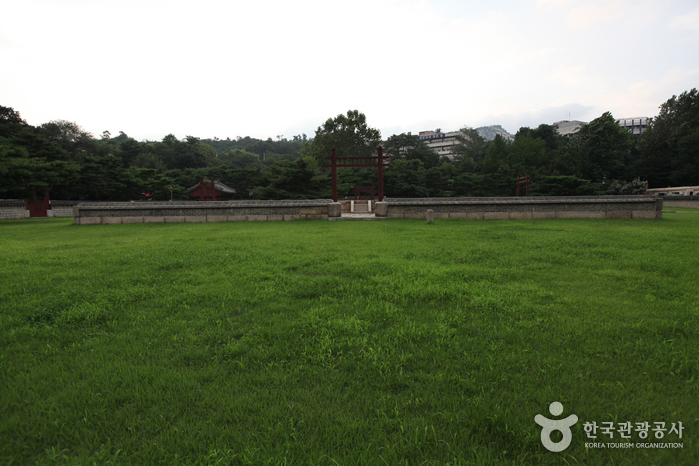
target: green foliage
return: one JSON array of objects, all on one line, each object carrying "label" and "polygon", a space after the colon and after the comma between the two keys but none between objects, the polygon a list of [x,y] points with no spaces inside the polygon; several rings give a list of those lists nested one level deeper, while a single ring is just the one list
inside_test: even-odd
[{"label": "green foliage", "polygon": [[588,180],[578,178],[574,176],[554,175],[537,177],[536,183],[532,183],[531,194],[535,195],[550,196],[571,196],[594,195],[601,194],[598,185],[593,183]]},{"label": "green foliage", "polygon": [[77,170],[77,165],[69,159],[69,154],[54,143],[47,140],[43,137],[33,133],[24,128],[10,139],[0,138],[0,173],[3,181],[0,185],[0,194],[10,197],[23,198],[42,198],[47,188],[59,193],[65,192]]},{"label": "green foliage", "polygon": [[316,173],[308,168],[307,163],[304,159],[299,159],[295,161],[286,160],[278,162],[262,170],[261,175],[265,181],[263,187],[259,187],[254,190],[254,196],[259,199],[294,199],[317,198],[321,197],[320,194],[324,187],[320,186],[317,181]]},{"label": "green foliage", "polygon": [[419,160],[426,169],[436,167],[439,163],[439,155],[426,144],[424,140],[420,140],[418,135],[409,135],[404,133],[400,135],[394,135],[389,138],[383,146],[384,152],[392,161],[401,159],[406,160]]},{"label": "green foliage", "polygon": [[256,154],[261,158],[270,153],[300,155],[301,149],[308,141],[307,135],[294,135],[292,141],[280,136],[276,141],[269,138],[265,140],[258,139],[247,136],[234,139],[229,138],[222,140],[217,138],[201,140],[201,142],[205,143],[213,147],[220,155],[231,151],[240,150]]},{"label": "green foliage", "polygon": [[695,88],[689,91],[684,92],[679,96],[673,96],[660,107],[659,115],[651,121],[648,129],[642,134],[641,143],[641,156],[636,165],[636,171],[643,178],[648,179],[651,188],[660,187],[699,184],[699,159],[696,153],[696,135],[699,130],[699,92]]},{"label": "green foliage", "polygon": [[625,182],[613,181],[607,189],[606,194],[611,195],[631,195],[646,194],[646,183],[640,180],[641,179],[637,179],[630,182]]},{"label": "green foliage", "polygon": [[513,170],[519,171],[523,173],[528,169],[531,171],[544,165],[547,145],[545,140],[532,137],[531,135],[526,134],[521,136],[516,137],[514,143],[512,143],[509,149],[509,164]]},{"label": "green foliage", "polygon": [[20,113],[9,107],[0,106],[0,138],[11,138],[24,130],[28,126],[25,120],[21,119]]},{"label": "green foliage", "polygon": [[255,168],[262,168],[262,163],[259,156],[260,155],[240,149],[233,149],[221,155],[220,159],[229,166],[234,169]]},{"label": "green foliage", "polygon": [[404,197],[408,198],[427,197],[429,193],[425,186],[425,181],[426,171],[422,161],[418,159],[412,159],[408,160],[402,159],[392,159],[390,168],[385,171],[385,192],[388,197]]},{"label": "green foliage", "polygon": [[699,182],[699,126],[694,132],[680,138],[677,142],[677,154],[671,165],[672,169],[670,176],[672,183],[677,186],[688,185],[697,185]]},{"label": "green foliage", "polygon": [[630,169],[631,162],[630,157],[632,141],[630,133],[619,125],[611,113],[605,112],[602,116],[583,126],[580,131],[576,134],[578,154],[583,159],[583,174],[585,178],[598,183],[607,180],[628,179],[631,174]]},{"label": "green foliage", "polygon": [[[181,140],[171,133],[159,141],[136,141],[121,130],[115,138],[106,130],[98,140],[74,122],[55,120],[37,127],[29,126],[14,109],[0,106],[0,195],[7,197],[41,197],[49,187],[52,199],[129,200],[145,191],[161,199],[169,199],[170,185],[176,199],[189,199],[185,191],[203,176],[221,181],[238,190],[237,199],[329,197],[331,186],[326,166],[332,147],[336,147],[338,156],[373,156],[381,142],[379,130],[367,126],[365,115],[356,110],[329,119],[317,129],[315,138],[298,135],[289,140],[280,135],[264,140],[249,137],[201,139],[190,135]],[[650,187],[699,184],[699,96],[695,88],[665,102],[658,116],[640,138],[633,138],[608,112],[584,126],[580,132],[570,137],[560,137],[553,126],[543,124],[535,129],[522,127],[511,142],[499,135],[487,143],[473,128],[465,127],[460,130],[454,159],[441,158],[418,137],[406,134],[392,135],[384,144],[384,152],[391,162],[385,173],[385,190],[388,197],[463,196],[513,196],[517,174],[531,173],[531,193],[538,195],[579,195],[603,192],[640,192],[635,188],[628,188],[634,179],[649,180]],[[352,195],[352,187],[377,185],[376,168],[339,168],[339,190],[340,197]]]},{"label": "green foliage", "polygon": [[457,142],[453,149],[457,159],[463,162],[479,162],[486,156],[486,142],[484,138],[480,136],[475,129],[468,127],[464,127],[459,130],[459,134],[457,136]]},{"label": "green foliage", "polygon": [[311,157],[318,161],[320,166],[324,166],[327,162],[325,158],[330,157],[333,146],[338,157],[353,156],[357,157],[375,155],[381,140],[381,135],[379,130],[368,126],[365,115],[356,110],[349,110],[345,115],[341,114],[333,119],[329,119],[316,130],[315,138],[302,149],[303,156]]}]

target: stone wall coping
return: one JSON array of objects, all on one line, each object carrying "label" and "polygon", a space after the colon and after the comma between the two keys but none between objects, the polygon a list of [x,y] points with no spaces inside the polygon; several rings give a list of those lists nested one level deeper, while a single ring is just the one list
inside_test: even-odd
[{"label": "stone wall coping", "polygon": [[149,201],[145,202],[122,202],[100,203],[82,203],[78,204],[78,208],[85,211],[96,210],[135,210],[170,209],[231,208],[254,208],[277,207],[324,207],[333,201],[330,199],[321,199],[317,200],[281,200],[277,201],[261,200],[233,201],[211,201],[199,202],[195,201],[187,202],[170,201],[158,202]]},{"label": "stone wall coping", "polygon": [[661,196],[657,195],[653,197],[664,200],[679,201],[699,201],[699,195],[663,195]]},{"label": "stone wall coping", "polygon": [[24,200],[20,199],[0,199],[0,207],[11,207],[20,206],[25,207],[25,205]]},{"label": "stone wall coping", "polygon": [[658,196],[648,195],[637,195],[635,196],[553,196],[529,197],[475,197],[453,198],[398,198],[384,199],[389,205],[456,205],[479,204],[517,204],[521,205],[534,204],[586,204],[593,203],[597,204],[602,203],[654,203],[658,200]]}]

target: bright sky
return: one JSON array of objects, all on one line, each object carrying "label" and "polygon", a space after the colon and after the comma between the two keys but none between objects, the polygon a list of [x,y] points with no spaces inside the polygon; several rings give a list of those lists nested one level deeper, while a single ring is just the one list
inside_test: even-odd
[{"label": "bright sky", "polygon": [[340,0],[186,0],[0,0],[0,105],[16,109],[32,126],[59,119],[74,121],[98,137],[106,129],[116,136],[120,130],[139,140],[159,140],[170,132],[181,138],[191,135],[203,138],[247,136],[265,138],[306,133],[310,138],[325,120],[354,108],[364,113],[370,126],[380,129],[383,136],[439,128],[447,131],[498,123],[513,134],[521,127],[570,119],[589,121],[609,110],[618,118],[658,115],[658,107],[670,97],[699,86],[699,3],[695,0]]}]

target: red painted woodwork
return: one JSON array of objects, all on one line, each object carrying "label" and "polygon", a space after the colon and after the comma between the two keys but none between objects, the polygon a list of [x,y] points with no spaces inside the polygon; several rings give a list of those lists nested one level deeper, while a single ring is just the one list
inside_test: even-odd
[{"label": "red painted woodwork", "polygon": [[235,193],[235,190],[213,180],[207,180],[200,176],[200,180],[198,184],[188,189],[188,194],[191,196],[196,197],[197,201],[224,201],[229,200],[229,195]]},{"label": "red painted woodwork", "polygon": [[49,198],[49,192],[47,188],[45,195],[42,199],[24,199],[26,210],[29,210],[30,214],[30,218],[48,217],[48,210],[52,210]]},{"label": "red painted woodwork", "polygon": [[332,188],[332,197],[334,202],[338,202],[337,185],[337,167],[357,168],[366,167],[374,167],[378,168],[378,200],[383,202],[383,168],[387,165],[388,161],[384,158],[382,146],[378,146],[377,156],[359,157],[337,157],[335,148],[333,147],[331,153],[331,157],[325,157],[330,160],[330,165],[324,165],[331,168]]},{"label": "red painted woodwork", "polygon": [[518,172],[516,195],[518,198],[520,195],[520,184],[522,183],[526,183],[526,197],[529,197],[529,188],[530,178],[528,170],[525,177],[521,176]]},{"label": "red painted woodwork", "polygon": [[375,201],[375,189],[373,184],[369,187],[359,187],[355,185],[354,189],[355,197],[355,201],[360,200],[368,200]]}]

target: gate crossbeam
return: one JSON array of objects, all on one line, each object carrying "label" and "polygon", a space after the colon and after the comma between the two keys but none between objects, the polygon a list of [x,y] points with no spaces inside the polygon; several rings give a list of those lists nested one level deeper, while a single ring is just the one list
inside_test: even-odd
[{"label": "gate crossbeam", "polygon": [[383,168],[388,165],[388,160],[384,159],[382,146],[378,146],[377,156],[368,156],[366,157],[358,156],[336,157],[336,148],[332,147],[331,156],[325,158],[330,160],[330,164],[325,166],[331,168],[332,180],[332,194],[333,202],[338,202],[337,187],[337,167],[354,168],[378,168],[378,195],[379,201],[383,201]]}]

